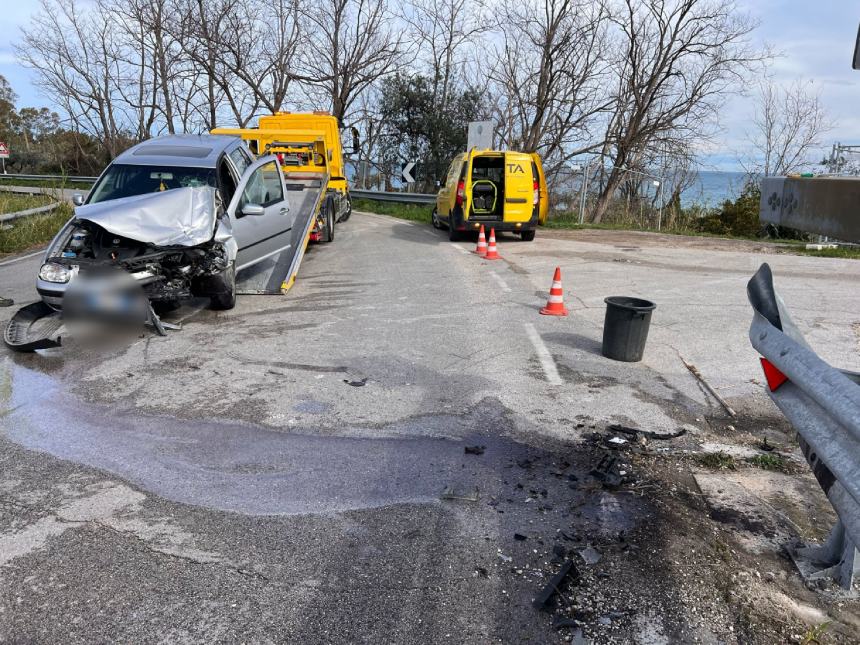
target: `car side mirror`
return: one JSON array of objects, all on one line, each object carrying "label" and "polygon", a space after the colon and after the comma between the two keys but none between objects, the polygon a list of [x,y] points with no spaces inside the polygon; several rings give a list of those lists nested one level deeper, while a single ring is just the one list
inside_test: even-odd
[{"label": "car side mirror", "polygon": [[265,210],[263,206],[256,204],[250,203],[246,203],[242,208],[242,214],[250,216],[261,216],[265,214]]},{"label": "car side mirror", "polygon": [[72,201],[75,206],[82,206],[84,203],[85,199],[83,195],[79,193],[75,193],[72,197]]}]

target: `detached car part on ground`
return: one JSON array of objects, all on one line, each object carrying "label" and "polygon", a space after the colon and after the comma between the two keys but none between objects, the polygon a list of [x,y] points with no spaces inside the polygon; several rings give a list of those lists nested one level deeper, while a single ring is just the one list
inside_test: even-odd
[{"label": "detached car part on ground", "polygon": [[[295,215],[290,212],[285,179],[274,155],[253,162],[237,137],[173,137],[142,143],[120,156],[103,174],[90,193],[90,203],[78,206],[72,219],[59,232],[48,249],[37,279],[37,290],[43,301],[24,308],[11,320],[3,336],[7,345],[20,352],[60,345],[61,313],[67,289],[88,274],[101,274],[110,269],[120,270],[132,277],[146,297],[148,321],[160,333],[165,332],[152,305],[169,308],[190,297],[209,297],[214,308],[229,309],[236,303],[236,272],[272,259],[295,245],[292,231]],[[120,306],[123,298],[114,293],[86,293],[92,311],[99,313],[100,299],[111,306]],[[114,284],[110,281],[95,280],[87,288]],[[123,173],[133,178],[131,186],[123,185]],[[176,183],[180,177],[194,179]],[[109,196],[100,199],[105,189]]]}]

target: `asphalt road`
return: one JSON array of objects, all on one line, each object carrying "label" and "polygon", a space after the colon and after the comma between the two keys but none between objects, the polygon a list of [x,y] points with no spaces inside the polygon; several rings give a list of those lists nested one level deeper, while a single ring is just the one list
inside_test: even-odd
[{"label": "asphalt road", "polygon": [[[787,304],[816,350],[842,367],[856,354],[859,262],[756,253],[755,249],[706,250],[662,243],[569,240],[539,235],[534,243],[500,239],[501,262],[485,262],[470,253],[471,243],[450,244],[445,233],[380,216],[358,213],[338,230],[334,244],[313,247],[304,260],[299,279],[288,296],[244,296],[230,312],[214,312],[195,302],[167,316],[184,327],[164,338],[147,335],[125,347],[84,352],[74,345],[33,355],[0,354],[0,642],[546,642],[560,639],[549,616],[530,603],[554,570],[553,546],[629,540],[638,566],[618,569],[613,584],[642,591],[667,572],[659,550],[661,513],[644,498],[578,488],[595,462],[581,441],[586,432],[613,422],[661,432],[686,427],[692,434],[728,421],[680,362],[679,354],[696,365],[735,407],[765,426],[779,416],[761,389],[757,360],[745,336],[751,314],[744,284],[762,260],[770,261]],[[634,294],[658,302],[645,361],[635,364],[612,363],[600,356],[603,297]],[[627,613],[619,628],[625,642],[715,641],[721,636],[682,610],[671,592],[652,601],[662,618],[644,624],[622,598],[602,611]],[[39,257],[0,262],[0,293],[22,305],[35,299],[32,285]],[[554,266],[562,265],[569,318],[540,317]],[[466,454],[466,446],[484,446],[483,454]],[[14,310],[0,309],[3,325]]]}]

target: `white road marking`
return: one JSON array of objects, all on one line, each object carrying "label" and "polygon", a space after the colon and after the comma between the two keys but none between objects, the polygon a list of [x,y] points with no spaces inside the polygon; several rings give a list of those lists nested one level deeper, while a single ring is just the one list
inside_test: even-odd
[{"label": "white road marking", "polygon": [[461,252],[468,255],[472,252],[466,248],[462,247],[462,246],[457,244],[453,244],[452,246]]},{"label": "white road marking", "polygon": [[501,276],[494,271],[490,271],[490,274],[498,284],[502,291],[506,293],[510,293],[511,289],[502,278]]},{"label": "white road marking", "polygon": [[553,358],[536,329],[532,323],[524,323],[526,333],[534,347],[548,382],[552,385],[562,385],[563,382],[559,374]]},{"label": "white road marking", "polygon": [[6,261],[0,263],[0,267],[15,263],[20,261],[41,255],[45,253],[44,249]]}]

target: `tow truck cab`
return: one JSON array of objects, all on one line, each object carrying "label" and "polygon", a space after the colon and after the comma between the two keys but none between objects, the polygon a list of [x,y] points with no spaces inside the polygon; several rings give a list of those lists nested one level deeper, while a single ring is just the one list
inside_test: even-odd
[{"label": "tow truck cab", "polygon": [[445,177],[440,181],[433,218],[434,226],[447,225],[451,239],[456,239],[459,233],[478,230],[482,224],[495,230],[519,233],[523,240],[533,240],[538,225],[545,223],[548,211],[547,188],[540,157],[535,153],[473,149],[454,158]]},{"label": "tow truck cab", "polygon": [[344,163],[344,150],[341,140],[341,133],[337,119],[327,112],[317,111],[310,113],[298,113],[282,112],[259,117],[257,128],[217,128],[212,130],[211,134],[230,134],[246,140],[255,155],[276,154],[286,176],[300,178],[309,173],[315,176],[322,172],[327,176],[326,195],[315,227],[311,234],[311,239],[326,242],[333,241],[335,223],[346,221],[351,214],[351,205]]}]

